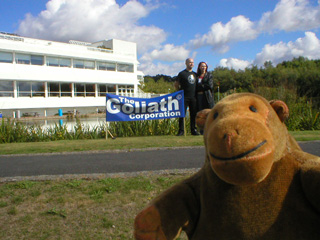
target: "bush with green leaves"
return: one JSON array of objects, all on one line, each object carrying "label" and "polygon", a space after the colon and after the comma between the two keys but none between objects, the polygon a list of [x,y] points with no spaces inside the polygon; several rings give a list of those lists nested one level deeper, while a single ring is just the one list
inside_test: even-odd
[{"label": "bush with green leaves", "polygon": [[[2,119],[0,127],[0,143],[25,142],[37,142],[63,140],[94,139],[101,139],[106,137],[107,127],[114,136],[119,137],[153,136],[168,135],[175,135],[178,131],[178,118],[168,119],[121,122],[110,122],[107,124],[101,124],[97,126],[90,127],[82,123],[80,119],[77,119],[76,124],[70,131],[65,124],[56,124],[52,127],[48,128],[43,128],[37,125],[28,126],[20,122],[9,119]],[[262,88],[260,89],[256,89],[260,94],[270,100],[275,99],[280,99],[287,103],[290,113],[289,119],[286,122],[289,131],[304,130],[320,130],[320,112],[314,108],[312,102],[308,101],[304,98],[296,98],[292,92],[272,89]],[[190,124],[189,117],[187,114],[186,121],[186,128],[187,134],[190,134]]]},{"label": "bush with green leaves", "polygon": [[[9,119],[2,119],[0,127],[0,143],[25,142],[38,142],[47,141],[66,140],[89,139],[100,139],[106,137],[107,128],[107,124],[101,124],[97,126],[91,126],[83,124],[80,119],[77,119],[76,124],[70,131],[65,124],[56,124],[52,127],[46,128],[36,125],[28,126],[20,122]],[[139,121],[125,122],[108,122],[108,128],[115,136],[120,137],[146,136],[169,135],[175,135],[178,131],[178,119],[162,119],[158,120]],[[189,133],[190,124],[188,118],[186,120],[186,125],[187,133]]]},{"label": "bush with green leaves", "polygon": [[298,130],[304,131],[305,130],[320,130],[320,115],[319,117],[320,112],[316,110],[312,107],[312,103],[308,101],[301,101],[293,105],[289,106],[290,114],[289,118],[286,122],[286,124],[289,130],[293,131]]}]

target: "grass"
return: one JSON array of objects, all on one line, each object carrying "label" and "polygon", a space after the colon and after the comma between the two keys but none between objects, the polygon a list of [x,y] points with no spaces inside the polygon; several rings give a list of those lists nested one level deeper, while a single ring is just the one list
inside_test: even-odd
[{"label": "grass", "polygon": [[[113,150],[128,150],[132,149],[149,148],[174,147],[203,146],[203,136],[194,136],[188,135],[185,137],[179,137],[168,135],[170,136],[159,136],[137,137],[131,137],[117,138],[113,141],[111,138],[105,139],[81,140],[65,140],[44,142],[18,143],[12,143],[0,144],[0,154],[21,154],[44,153],[75,152],[73,151],[90,151]],[[303,141],[320,140],[320,131],[295,131],[290,133],[299,141]]]},{"label": "grass", "polygon": [[[4,240],[19,239],[31,240],[38,239],[52,239],[103,240],[128,240],[133,239],[133,223],[135,215],[156,196],[164,190],[192,174],[192,172],[182,173],[174,174],[146,174],[133,177],[119,177],[94,180],[84,180],[80,179],[47,181],[24,181],[0,183],[0,239]],[[136,137],[101,140],[80,140],[31,143],[20,143],[0,144],[0,154],[12,154],[54,152],[106,150],[144,148],[199,146],[204,145],[202,136],[177,137],[173,136],[154,136],[152,137]],[[320,140],[320,131],[290,132],[298,141],[307,140]],[[186,240],[186,235],[182,234],[180,240]]]},{"label": "grass", "polygon": [[144,148],[150,148],[157,147],[155,148],[166,147],[175,147],[198,146],[203,146],[203,136],[189,136],[185,137],[167,136],[151,136],[149,137],[135,137],[117,138],[113,141],[111,138],[105,139],[83,140],[65,140],[45,142],[29,143],[16,143],[0,144],[0,154],[18,154],[41,153],[46,153],[82,151],[116,150]]},{"label": "grass", "polygon": [[310,130],[306,131],[291,131],[290,134],[298,141],[309,141],[320,140],[320,131],[313,131]]},{"label": "grass", "polygon": [[[162,191],[170,186],[188,176],[184,174],[177,174],[168,176],[163,175],[159,176],[152,175],[148,176],[141,176],[130,178],[110,178],[92,181],[88,180],[56,181],[52,181],[34,182],[28,181],[0,184],[0,239],[4,240],[19,239],[81,239],[109,240],[122,239],[124,240],[133,239],[133,222],[136,215],[148,202]],[[186,239],[184,234],[180,239]]]}]

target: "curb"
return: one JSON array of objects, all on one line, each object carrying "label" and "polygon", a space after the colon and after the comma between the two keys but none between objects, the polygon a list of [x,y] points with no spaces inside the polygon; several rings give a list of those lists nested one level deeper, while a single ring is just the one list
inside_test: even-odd
[{"label": "curb", "polygon": [[6,177],[0,178],[0,183],[16,182],[23,181],[53,181],[76,180],[99,180],[107,178],[123,178],[143,176],[147,177],[157,175],[163,175],[165,176],[172,175],[193,174],[199,171],[201,168],[192,168],[188,169],[174,169],[162,170],[150,171],[130,172],[108,173],[104,174],[100,174],[96,173],[92,174],[76,174],[54,175],[48,175],[30,176],[26,176]]},{"label": "curb", "polygon": [[141,152],[145,151],[166,150],[185,149],[202,148],[204,148],[204,146],[187,146],[185,147],[161,147],[145,148],[141,148],[123,149],[103,150],[96,150],[82,151],[68,152],[64,152],[44,153],[39,153],[19,154],[0,154],[0,157],[5,157],[24,156],[31,156],[44,155],[42,156],[51,155],[63,155],[82,154],[102,153],[119,153],[132,152],[136,152],[140,151]]}]

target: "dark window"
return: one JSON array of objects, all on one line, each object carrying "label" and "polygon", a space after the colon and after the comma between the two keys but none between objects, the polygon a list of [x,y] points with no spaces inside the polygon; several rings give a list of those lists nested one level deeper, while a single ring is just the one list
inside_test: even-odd
[{"label": "dark window", "polygon": [[43,56],[33,55],[31,55],[31,65],[43,65]]},{"label": "dark window", "polygon": [[44,83],[42,82],[32,82],[32,96],[35,97],[43,97],[45,96],[44,87]]},{"label": "dark window", "polygon": [[72,96],[72,84],[70,83],[62,83],[60,84],[61,90],[61,96]]},{"label": "dark window", "polygon": [[105,98],[107,91],[106,85],[98,85],[98,95],[101,96],[99,97],[104,96]]},{"label": "dark window", "polygon": [[113,94],[117,93],[116,92],[116,85],[107,85],[107,92]]},{"label": "dark window", "polygon": [[36,55],[32,55],[16,53],[15,58],[16,63],[21,64],[25,64],[30,65],[28,64],[35,65],[43,65],[44,61],[42,60],[44,59],[43,56]]},{"label": "dark window", "polygon": [[49,66],[59,66],[59,58],[51,57],[46,57],[46,65]]},{"label": "dark window", "polygon": [[85,84],[75,84],[75,96],[85,96]]},{"label": "dark window", "polygon": [[48,83],[48,93],[49,97],[60,97],[60,84],[58,83]]},{"label": "dark window", "polygon": [[15,56],[15,60],[17,64],[30,64],[31,60],[31,56],[26,54],[22,54],[16,53]]},{"label": "dark window", "polygon": [[76,68],[82,68],[83,70],[84,66],[84,61],[82,60],[73,60],[73,67]]},{"label": "dark window", "polygon": [[14,95],[13,81],[0,81],[0,97],[13,97]]},{"label": "dark window", "polygon": [[100,70],[115,71],[116,69],[116,65],[115,63],[107,62],[97,62],[97,69]]},{"label": "dark window", "polygon": [[60,57],[59,62],[60,67],[71,67],[71,59],[63,58],[61,58]]},{"label": "dark window", "polygon": [[31,97],[31,83],[29,82],[17,82],[18,93],[18,97]]},{"label": "dark window", "polygon": [[46,65],[48,66],[52,66],[67,67],[71,67],[71,59],[65,58],[49,57],[47,57],[46,60]]},{"label": "dark window", "polygon": [[133,65],[131,64],[117,64],[117,71],[122,72],[133,72]]},{"label": "dark window", "polygon": [[5,63],[12,63],[13,61],[13,54],[8,52],[0,52],[0,62]]},{"label": "dark window", "polygon": [[94,97],[95,95],[95,85],[93,84],[86,84],[85,88],[86,90],[86,96],[89,96]]},{"label": "dark window", "polygon": [[87,69],[94,69],[95,67],[95,65],[93,61],[84,61],[84,68]]}]

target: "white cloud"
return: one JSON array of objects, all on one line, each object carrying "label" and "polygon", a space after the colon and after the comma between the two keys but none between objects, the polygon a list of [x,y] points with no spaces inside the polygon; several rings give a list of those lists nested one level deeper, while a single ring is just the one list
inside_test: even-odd
[{"label": "white cloud", "polygon": [[194,48],[200,48],[206,46],[211,46],[214,52],[224,53],[230,50],[230,44],[242,41],[246,41],[255,39],[263,32],[285,31],[310,30],[320,27],[320,9],[319,2],[317,6],[312,6],[308,0],[280,0],[273,11],[264,13],[258,22],[254,22],[244,16],[240,15],[232,18],[228,23],[224,24],[220,22],[212,24],[212,25],[208,33],[202,35],[198,35],[188,43]]},{"label": "white cloud", "polygon": [[[185,60],[190,57],[195,59],[198,52],[192,52],[192,54],[183,46],[175,46],[171,44],[167,44],[163,47],[152,51],[152,52],[144,54],[140,59],[141,63],[138,68],[143,71],[145,75],[153,75],[162,74],[172,76],[176,76],[181,70],[185,69]],[[173,62],[172,64],[168,64],[168,62]]]},{"label": "white cloud", "polygon": [[254,60],[254,64],[262,66],[266,61],[270,61],[275,64],[279,63],[286,60],[291,60],[295,57],[303,56],[309,59],[320,59],[320,41],[317,37],[315,33],[311,32],[306,32],[304,38],[299,38],[294,42],[287,42],[289,43],[280,42],[274,45],[269,44],[265,45],[261,52],[256,55],[256,59]]},{"label": "white cloud", "polygon": [[305,32],[305,37],[299,38],[293,42],[291,41],[287,43],[283,42],[280,42],[274,45],[268,44],[265,45],[260,53],[257,54],[253,62],[248,61],[234,58],[222,58],[217,66],[226,67],[230,69],[242,70],[253,65],[263,66],[266,61],[271,61],[275,65],[284,61],[290,61],[294,58],[297,58],[301,56],[305,57],[311,60],[320,58],[320,40],[315,33],[311,32]]},{"label": "white cloud", "polygon": [[249,19],[245,17],[240,15],[241,16],[233,17],[227,24],[223,24],[219,22],[212,25],[208,33],[201,36],[199,35],[194,39],[189,42],[195,48],[199,48],[205,46],[212,46],[213,50],[217,51],[221,53],[227,52],[229,49],[229,44],[234,42],[251,40],[256,38],[258,34],[254,27],[254,23],[249,20]]},{"label": "white cloud", "polygon": [[156,63],[149,62],[143,63],[139,65],[139,70],[144,71],[142,72],[146,75],[154,75],[161,74],[171,76],[176,76],[181,70],[185,69],[185,65],[184,61],[180,61],[182,62],[178,62],[171,64]]},{"label": "white cloud", "polygon": [[134,0],[129,1],[121,7],[113,0],[50,0],[46,5],[47,10],[42,11],[37,17],[27,13],[25,19],[21,22],[17,32],[24,36],[54,40],[59,41],[67,41],[71,39],[76,40],[92,42],[101,40],[114,38],[123,40],[136,42],[138,45],[138,51],[144,52],[155,47],[159,47],[166,38],[166,33],[160,28],[153,26],[139,26],[138,20],[147,16],[157,6],[148,4],[144,5]]},{"label": "white cloud", "polygon": [[[240,15],[232,18],[226,23],[219,22],[213,23],[207,33],[195,36],[191,41],[186,40],[188,45],[175,46],[174,44],[166,43],[167,35],[163,29],[152,25],[141,25],[138,21],[148,16],[151,12],[164,4],[159,1],[147,0],[143,1],[129,0],[123,5],[119,5],[116,0],[50,0],[46,5],[46,9],[35,16],[28,14],[20,24],[17,33],[23,36],[62,41],[76,40],[92,42],[113,38],[136,42],[138,47],[138,52],[141,56],[139,69],[150,75],[163,74],[174,76],[185,67],[184,60],[192,54],[194,58],[197,53],[192,50],[209,46],[216,52],[223,53],[229,51],[230,45],[240,41],[247,41],[256,39],[262,32],[291,31],[316,29],[320,27],[320,9],[319,2],[304,0],[279,0],[273,11],[264,13],[259,21],[255,22],[244,16]],[[269,44],[265,45],[261,52],[257,54],[253,63],[260,65],[269,60],[276,64],[285,60],[290,60],[294,57],[303,56],[311,59],[320,58],[319,49],[319,40],[313,32],[306,32],[304,37],[288,43],[280,42],[274,45]],[[236,69],[243,69],[251,64],[249,62],[234,58],[223,58],[218,65]],[[165,64],[173,61],[171,65]]]},{"label": "white cloud", "polygon": [[159,60],[169,62],[185,60],[189,55],[190,51],[185,48],[186,47],[180,46],[175,46],[172,44],[167,44],[160,48],[161,49],[156,49],[152,51],[149,53],[144,54],[140,59],[140,60],[145,61]]},{"label": "white cloud", "polygon": [[300,30],[304,31],[319,28],[320,24],[320,9],[319,5],[315,7],[310,5],[310,1],[306,0],[283,0],[278,3],[273,11],[264,13],[259,23],[259,29],[262,31],[272,32],[275,30],[293,31]]},{"label": "white cloud", "polygon": [[229,58],[227,59],[221,59],[218,65],[218,66],[225,67],[231,69],[233,69],[237,71],[239,70],[243,70],[251,65],[251,62],[234,58]]}]

